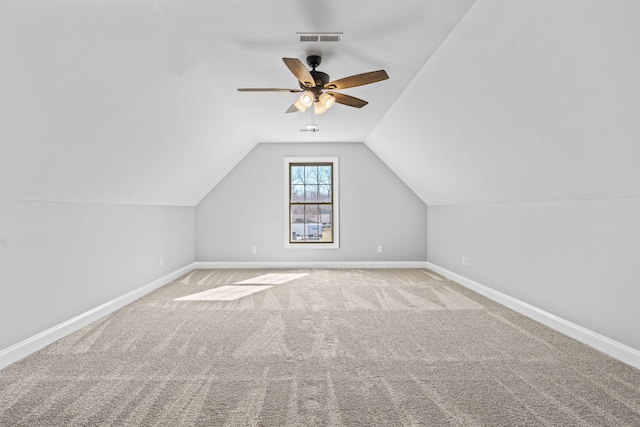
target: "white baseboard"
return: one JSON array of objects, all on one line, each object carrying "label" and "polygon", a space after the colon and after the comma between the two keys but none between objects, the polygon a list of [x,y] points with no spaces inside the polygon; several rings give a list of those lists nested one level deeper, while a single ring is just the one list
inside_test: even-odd
[{"label": "white baseboard", "polygon": [[194,262],[158,279],[77,316],[0,351],[0,370],[11,364],[25,357],[67,335],[78,330],[96,320],[115,311],[124,306],[159,288],[194,269]]},{"label": "white baseboard", "polygon": [[502,293],[437,265],[427,262],[425,267],[452,280],[515,311],[533,319],[562,333],[640,370],[640,351],[592,331]]},{"label": "white baseboard", "polygon": [[332,261],[325,262],[320,262],[196,262],[194,268],[205,269],[305,269],[309,268],[328,269],[345,269],[349,268],[354,269],[407,268],[426,268],[426,262],[422,261],[382,261],[378,262],[366,261],[358,261],[330,262]]},{"label": "white baseboard", "polygon": [[156,280],[49,329],[0,351],[0,370],[5,367],[106,315],[111,313],[195,269],[226,269],[233,268],[256,269],[287,269],[320,268],[330,269],[349,268],[365,269],[370,268],[428,268],[474,291],[579,341],[591,346],[623,362],[640,369],[640,351],[613,340],[523,302],[458,274],[428,262],[411,261],[407,262],[357,262],[194,262]]}]

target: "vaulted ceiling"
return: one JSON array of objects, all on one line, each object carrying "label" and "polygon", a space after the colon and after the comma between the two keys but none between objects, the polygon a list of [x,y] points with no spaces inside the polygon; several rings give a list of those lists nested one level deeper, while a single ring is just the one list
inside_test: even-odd
[{"label": "vaulted ceiling", "polygon": [[[175,205],[196,205],[256,144],[264,142],[364,142],[428,204],[624,197],[640,197],[640,60],[640,3],[633,0],[539,0],[400,0],[393,2],[318,0],[227,1],[183,0],[4,0],[0,5],[0,199]],[[309,53],[323,56],[320,68],[334,79],[385,68],[391,79],[342,92],[369,101],[361,110],[339,105],[322,115],[284,112],[297,98],[292,93],[239,93],[236,87],[299,87],[282,60],[283,56],[304,59]],[[343,32],[340,43],[300,43],[296,32]],[[317,123],[321,132],[299,132],[309,123]]]}]

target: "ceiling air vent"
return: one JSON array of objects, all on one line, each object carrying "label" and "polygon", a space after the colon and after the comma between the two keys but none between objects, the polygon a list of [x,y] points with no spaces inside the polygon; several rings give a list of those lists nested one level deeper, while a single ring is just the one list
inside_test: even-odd
[{"label": "ceiling air vent", "polygon": [[343,32],[331,33],[313,33],[297,32],[298,42],[340,42],[342,39]]}]

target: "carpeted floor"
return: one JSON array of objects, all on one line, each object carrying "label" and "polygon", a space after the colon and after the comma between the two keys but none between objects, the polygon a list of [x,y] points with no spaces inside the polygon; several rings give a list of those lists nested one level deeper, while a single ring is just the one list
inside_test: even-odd
[{"label": "carpeted floor", "polygon": [[275,271],[257,270],[197,270],[73,334],[0,371],[0,426],[99,426],[103,425],[218,426],[390,426],[415,425],[438,426],[640,426],[640,372],[466,289],[425,269],[403,270],[297,270],[288,272],[309,274],[232,301],[174,301],[179,298]]}]

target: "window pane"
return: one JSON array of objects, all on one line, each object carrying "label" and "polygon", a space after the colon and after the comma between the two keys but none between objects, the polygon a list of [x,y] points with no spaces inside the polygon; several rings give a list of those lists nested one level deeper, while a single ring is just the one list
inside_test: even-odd
[{"label": "window pane", "polygon": [[291,184],[304,184],[304,167],[302,166],[291,166]]},{"label": "window pane", "polygon": [[318,190],[318,196],[317,198],[318,202],[331,202],[331,186],[329,185],[319,185]]},{"label": "window pane", "polygon": [[318,167],[316,166],[305,166],[305,183],[308,184],[317,184],[318,182]]},{"label": "window pane", "polygon": [[333,241],[332,224],[332,205],[319,205],[319,217],[320,223],[322,227],[322,234],[321,241],[331,242]]},{"label": "window pane", "polygon": [[304,213],[305,219],[305,223],[317,223],[319,218],[318,217],[318,205],[304,205],[305,210]]},{"label": "window pane", "polygon": [[308,233],[306,238],[307,240],[316,241],[320,241],[322,238],[323,228],[321,224],[317,223],[308,223],[306,224],[305,224],[307,228],[307,233]]},{"label": "window pane", "polygon": [[304,224],[300,224],[303,226],[298,232],[303,233],[302,239],[306,241],[319,241],[322,236],[322,226],[318,222],[319,215],[318,214],[318,205],[304,205]]},{"label": "window pane", "polygon": [[290,237],[290,242],[294,242],[303,240],[304,236],[304,206],[300,205],[294,205],[290,207],[290,211],[291,225],[290,224],[291,232]]},{"label": "window pane", "polygon": [[331,166],[319,166],[318,169],[318,183],[323,184],[330,184],[331,182]]},{"label": "window pane", "polygon": [[320,205],[319,208],[320,222],[324,224],[331,223],[332,221],[332,207],[329,205]]},{"label": "window pane", "polygon": [[291,212],[291,223],[304,223],[304,206],[302,205],[292,205],[290,210]]},{"label": "window pane", "polygon": [[318,186],[316,185],[306,185],[305,188],[305,201],[308,202],[317,202],[318,200]]},{"label": "window pane", "polygon": [[304,185],[292,185],[291,188],[291,201],[294,202],[304,202],[305,198],[305,190]]},{"label": "window pane", "polygon": [[323,223],[322,226],[322,236],[321,241],[326,242],[332,242],[333,240],[333,230],[332,223]]}]

